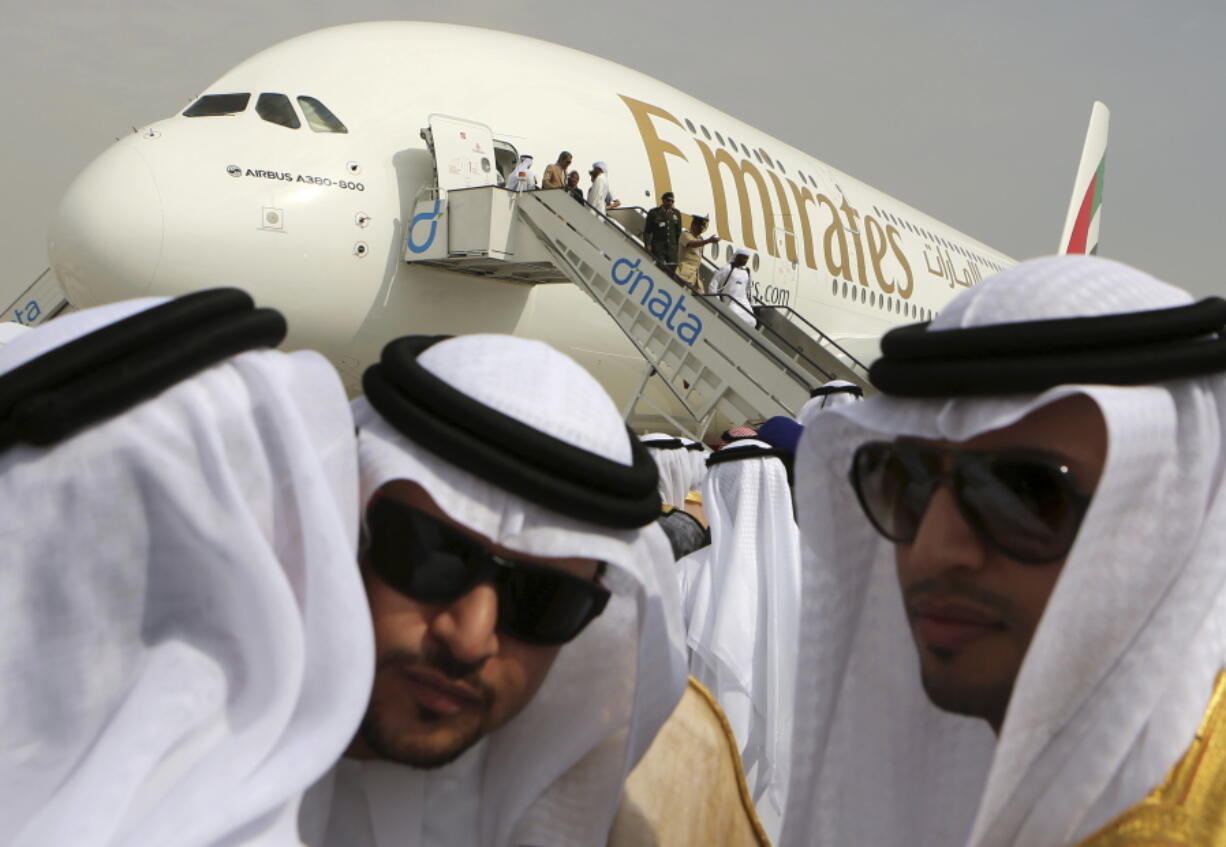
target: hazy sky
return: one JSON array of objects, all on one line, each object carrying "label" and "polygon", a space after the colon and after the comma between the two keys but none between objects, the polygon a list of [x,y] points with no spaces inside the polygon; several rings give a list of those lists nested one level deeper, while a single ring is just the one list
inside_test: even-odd
[{"label": "hazy sky", "polygon": [[1058,241],[1092,101],[1101,98],[1112,110],[1100,254],[1117,258],[1202,294],[1226,292],[1213,252],[1223,243],[1226,173],[1218,161],[1226,145],[1226,116],[1221,89],[1226,79],[1226,3],[1221,0],[1013,0],[908,0],[790,3],[775,0],[648,3],[631,0],[601,4],[503,0],[294,2],[74,0],[45,4],[0,0],[0,79],[5,79],[9,124],[4,136],[0,286],[0,309],[46,266],[45,234],[48,217],[73,176],[119,135],[173,113],[235,63],[268,45],[316,28],[358,20],[419,19],[481,26],[532,35],[606,57],[666,81],[1020,259],[1053,251]]}]

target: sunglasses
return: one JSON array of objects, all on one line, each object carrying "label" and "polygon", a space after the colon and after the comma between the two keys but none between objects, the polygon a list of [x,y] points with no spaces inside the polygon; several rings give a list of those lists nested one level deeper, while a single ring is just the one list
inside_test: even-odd
[{"label": "sunglasses", "polygon": [[499,631],[525,642],[543,645],[561,645],[573,639],[604,610],[611,592],[596,583],[550,567],[503,557],[491,552],[479,542],[454,527],[391,498],[378,497],[367,512],[369,535],[368,560],[375,573],[398,592],[423,603],[444,604],[456,600],[483,582],[492,582],[497,594]]},{"label": "sunglasses", "polygon": [[982,542],[1006,556],[1025,563],[1038,564],[1061,560],[1071,548],[1092,496],[1080,488],[1066,463],[1055,455],[1029,450],[976,451],[936,448],[909,441],[875,442],[862,444],[854,454],[849,478],[864,512],[878,533],[894,543],[913,543],[936,486],[947,482],[960,512]]}]

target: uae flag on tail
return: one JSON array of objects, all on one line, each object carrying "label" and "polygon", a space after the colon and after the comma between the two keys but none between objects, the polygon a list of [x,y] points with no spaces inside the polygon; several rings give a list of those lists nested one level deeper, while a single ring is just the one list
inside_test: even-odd
[{"label": "uae flag on tail", "polygon": [[1078,254],[1096,254],[1098,250],[1109,116],[1106,106],[1100,102],[1096,102],[1093,108],[1059,249],[1061,253]]}]

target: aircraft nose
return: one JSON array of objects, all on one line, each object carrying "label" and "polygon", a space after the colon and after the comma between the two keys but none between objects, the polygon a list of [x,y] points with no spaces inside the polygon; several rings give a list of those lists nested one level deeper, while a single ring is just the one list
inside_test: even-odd
[{"label": "aircraft nose", "polygon": [[149,291],[157,271],[163,244],[163,208],[152,169],[130,142],[120,141],[92,162],[71,184],[52,220],[48,247],[50,262],[71,303],[83,307],[144,295]]}]

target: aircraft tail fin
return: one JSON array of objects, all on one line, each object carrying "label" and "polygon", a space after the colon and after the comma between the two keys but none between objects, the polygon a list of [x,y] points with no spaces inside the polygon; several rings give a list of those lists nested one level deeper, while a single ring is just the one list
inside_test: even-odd
[{"label": "aircraft tail fin", "polygon": [[1096,101],[1093,106],[1087,133],[1059,248],[1059,253],[1078,254],[1096,254],[1098,250],[1102,198],[1109,119],[1109,110],[1102,102]]}]

